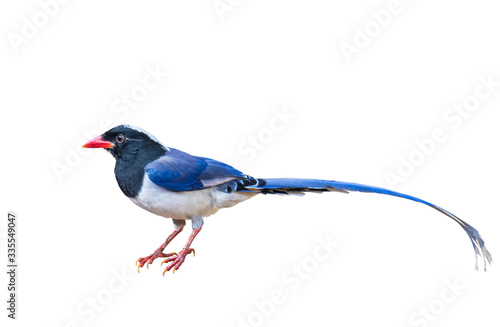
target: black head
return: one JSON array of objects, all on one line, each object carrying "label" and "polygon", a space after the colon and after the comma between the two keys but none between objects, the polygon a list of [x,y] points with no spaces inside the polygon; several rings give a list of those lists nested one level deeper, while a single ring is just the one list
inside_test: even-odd
[{"label": "black head", "polygon": [[129,197],[135,197],[139,192],[142,186],[145,166],[151,162],[166,154],[170,149],[164,146],[153,136],[140,128],[129,125],[119,125],[86,143],[83,147],[88,148],[103,148],[112,154],[116,160],[115,171],[115,176],[122,191]]},{"label": "black head", "polygon": [[109,130],[103,134],[91,140],[82,147],[88,148],[103,148],[112,154],[114,158],[118,160],[133,161],[137,159],[148,160],[148,159],[153,160],[166,153],[169,149],[164,146],[153,136],[141,128],[129,125],[119,125]]}]

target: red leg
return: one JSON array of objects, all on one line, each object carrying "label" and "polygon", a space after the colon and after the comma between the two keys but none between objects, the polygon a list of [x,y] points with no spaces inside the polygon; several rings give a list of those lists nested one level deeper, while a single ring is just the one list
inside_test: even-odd
[{"label": "red leg", "polygon": [[152,254],[143,258],[139,258],[136,262],[136,265],[138,265],[138,271],[139,273],[139,268],[143,267],[147,262],[147,268],[149,268],[149,264],[151,264],[156,258],[161,257],[171,257],[178,254],[174,253],[170,253],[166,254],[162,252],[168,244],[182,231],[184,226],[180,226],[180,228],[175,230],[169,235],[164,243]]},{"label": "red leg", "polygon": [[201,227],[197,229],[194,229],[189,237],[188,241],[183,249],[174,257],[173,256],[168,258],[164,260],[161,264],[171,262],[165,269],[163,273],[164,276],[165,272],[170,271],[173,267],[173,273],[181,266],[185,259],[186,255],[193,253],[194,256],[196,254],[195,253],[194,249],[190,248],[191,244],[196,236],[201,231]]}]

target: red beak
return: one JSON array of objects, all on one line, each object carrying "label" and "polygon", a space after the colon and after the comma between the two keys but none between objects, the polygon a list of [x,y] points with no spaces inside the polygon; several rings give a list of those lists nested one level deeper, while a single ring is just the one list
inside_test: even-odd
[{"label": "red beak", "polygon": [[94,138],[87,143],[83,145],[83,148],[103,148],[110,149],[114,147],[114,145],[112,142],[106,141],[102,139],[102,136],[97,136],[99,137]]}]

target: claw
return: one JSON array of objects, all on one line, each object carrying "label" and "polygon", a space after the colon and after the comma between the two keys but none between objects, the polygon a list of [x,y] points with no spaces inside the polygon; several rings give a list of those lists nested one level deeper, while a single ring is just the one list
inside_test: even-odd
[{"label": "claw", "polygon": [[168,271],[172,270],[172,273],[175,273],[176,269],[177,271],[184,261],[186,256],[191,253],[193,253],[193,257],[195,254],[195,250],[191,248],[183,248],[179,253],[179,254],[175,253],[176,256],[173,256],[166,259],[161,263],[161,267],[164,263],[170,263],[165,269],[163,273],[163,276]]},{"label": "claw", "polygon": [[162,267],[163,263],[167,263],[176,259],[177,258],[174,258],[173,256],[168,258],[163,261],[162,261],[161,265]]}]

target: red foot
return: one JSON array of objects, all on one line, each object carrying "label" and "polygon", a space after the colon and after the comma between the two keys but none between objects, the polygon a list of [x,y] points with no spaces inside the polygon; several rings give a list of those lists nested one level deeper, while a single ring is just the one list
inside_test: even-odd
[{"label": "red foot", "polygon": [[[177,253],[170,253],[166,254],[161,251],[163,250],[157,249],[153,254],[145,257],[143,258],[139,258],[136,262],[137,267],[138,265],[138,273],[139,271],[140,273],[139,268],[143,267],[147,262],[147,267],[149,270],[149,264],[153,263],[154,260],[159,257],[171,257],[175,255],[177,255]],[[139,261],[139,265],[138,263]]]},{"label": "red foot", "polygon": [[170,257],[164,260],[161,264],[171,262],[165,269],[163,273],[164,276],[165,272],[170,271],[173,267],[173,274],[180,267],[185,260],[186,255],[193,253],[193,257],[195,254],[195,250],[191,248],[188,249],[184,248],[174,257]]}]

